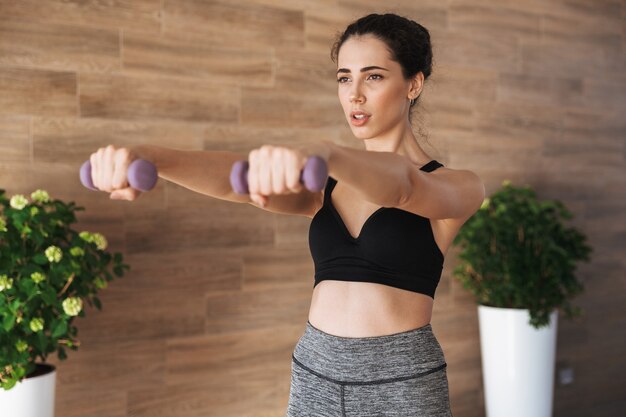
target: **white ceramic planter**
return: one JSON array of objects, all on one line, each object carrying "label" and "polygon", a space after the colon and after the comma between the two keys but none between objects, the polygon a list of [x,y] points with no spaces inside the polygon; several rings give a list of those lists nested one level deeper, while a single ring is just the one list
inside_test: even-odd
[{"label": "white ceramic planter", "polygon": [[55,366],[50,364],[38,364],[38,367],[45,367],[48,372],[34,377],[29,377],[18,383],[11,389],[6,391],[0,387],[0,416],[5,417],[54,417],[55,398],[56,370]]},{"label": "white ceramic planter", "polygon": [[480,339],[486,417],[552,417],[553,391],[556,345],[557,323],[557,310],[550,313],[550,326],[537,329],[529,324],[529,310],[501,308],[478,305]]}]

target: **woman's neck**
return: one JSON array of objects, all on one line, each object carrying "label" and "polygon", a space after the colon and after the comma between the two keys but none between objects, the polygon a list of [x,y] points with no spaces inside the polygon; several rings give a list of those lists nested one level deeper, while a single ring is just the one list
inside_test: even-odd
[{"label": "woman's neck", "polygon": [[421,166],[433,159],[427,154],[423,150],[419,145],[412,131],[411,125],[407,122],[405,125],[396,127],[391,131],[373,138],[366,139],[365,144],[366,150],[370,151],[387,152],[394,152],[400,155],[406,156],[415,164]]}]

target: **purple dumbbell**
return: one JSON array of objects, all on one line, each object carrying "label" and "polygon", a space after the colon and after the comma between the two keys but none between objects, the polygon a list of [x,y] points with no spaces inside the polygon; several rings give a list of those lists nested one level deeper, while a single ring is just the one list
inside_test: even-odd
[{"label": "purple dumbbell", "polygon": [[[137,159],[130,163],[127,173],[128,182],[131,187],[140,191],[145,192],[151,190],[155,186],[158,179],[157,169],[153,163],[143,159]],[[99,191],[100,190],[93,185],[91,174],[91,164],[89,159],[83,163],[80,169],[80,179],[82,184],[86,187],[93,190]]]},{"label": "purple dumbbell", "polygon": [[[307,189],[313,192],[321,191],[324,187],[326,183],[328,175],[328,168],[325,160],[318,156],[312,156],[307,159],[304,167],[301,172],[300,179],[300,183],[303,183]],[[241,160],[234,163],[231,170],[230,179],[231,185],[234,191],[239,194],[249,194],[248,181],[248,176],[249,162],[245,160]]]}]

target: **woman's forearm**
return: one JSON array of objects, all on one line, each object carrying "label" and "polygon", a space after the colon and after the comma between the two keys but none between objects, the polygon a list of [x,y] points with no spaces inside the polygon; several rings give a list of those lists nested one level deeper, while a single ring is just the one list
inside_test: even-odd
[{"label": "woman's forearm", "polygon": [[[177,184],[194,191],[217,198],[224,199],[227,195],[230,201],[238,195],[233,193],[230,181],[230,172],[234,163],[239,160],[246,159],[246,156],[234,152],[214,150],[207,151],[193,150],[181,150],[152,145],[138,145],[130,148],[138,158],[147,159],[156,165],[159,177]],[[248,195],[241,195],[241,202],[247,202],[251,200]]]},{"label": "woman's forearm", "polygon": [[372,151],[332,144],[329,159],[329,175],[357,191],[363,199],[380,206],[392,207],[398,204],[406,190],[410,188],[409,173],[411,166],[406,156],[391,151]]}]

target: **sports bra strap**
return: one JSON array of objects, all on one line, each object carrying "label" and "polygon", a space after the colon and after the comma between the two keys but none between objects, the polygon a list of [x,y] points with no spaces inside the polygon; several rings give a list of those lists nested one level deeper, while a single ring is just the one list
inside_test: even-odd
[{"label": "sports bra strap", "polygon": [[419,169],[427,172],[431,172],[444,165],[442,164],[436,160],[432,160],[426,164]]},{"label": "sports bra strap", "polygon": [[325,186],[324,195],[324,199],[323,204],[327,206],[328,202],[329,196],[337,182],[333,177],[329,176],[328,177],[327,182]]}]

